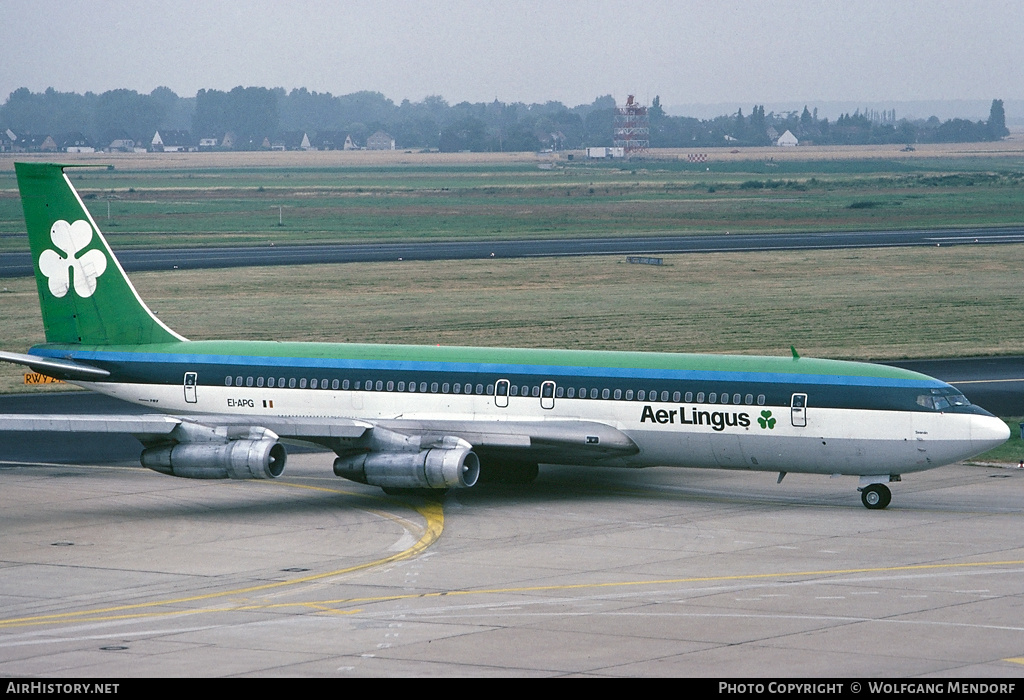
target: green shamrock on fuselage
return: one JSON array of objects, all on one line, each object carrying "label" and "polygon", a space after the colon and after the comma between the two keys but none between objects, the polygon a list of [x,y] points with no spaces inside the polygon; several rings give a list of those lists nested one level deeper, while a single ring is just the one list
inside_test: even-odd
[{"label": "green shamrock on fuselage", "polygon": [[760,417],[757,420],[762,429],[773,429],[777,420],[772,416],[772,412],[769,410],[763,410]]}]

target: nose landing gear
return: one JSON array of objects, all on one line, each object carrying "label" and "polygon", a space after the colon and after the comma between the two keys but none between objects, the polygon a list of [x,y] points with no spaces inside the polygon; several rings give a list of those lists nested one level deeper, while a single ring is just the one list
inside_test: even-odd
[{"label": "nose landing gear", "polygon": [[884,509],[891,503],[891,492],[889,488],[883,484],[875,483],[859,489],[861,493],[861,499],[864,506],[869,509]]}]

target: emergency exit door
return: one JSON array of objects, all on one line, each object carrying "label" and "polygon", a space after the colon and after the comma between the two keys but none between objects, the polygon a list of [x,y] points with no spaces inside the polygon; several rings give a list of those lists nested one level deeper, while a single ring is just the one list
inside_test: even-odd
[{"label": "emergency exit door", "polygon": [[791,422],[794,427],[806,427],[807,423],[807,418],[806,414],[807,406],[807,394],[797,393],[792,395],[791,402]]},{"label": "emergency exit door", "polygon": [[184,395],[186,403],[197,403],[197,372],[185,372],[183,382],[184,390]]}]

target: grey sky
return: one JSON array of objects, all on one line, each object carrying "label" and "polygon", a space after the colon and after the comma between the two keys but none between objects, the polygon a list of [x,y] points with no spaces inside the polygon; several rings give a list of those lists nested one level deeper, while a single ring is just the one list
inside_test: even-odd
[{"label": "grey sky", "polygon": [[0,103],[17,87],[93,93],[124,87],[147,93],[162,84],[187,97],[202,88],[229,89],[237,85],[294,88],[344,94],[359,90],[379,91],[397,102],[438,93],[450,102],[559,100],[571,106],[611,93],[621,102],[629,91],[646,103],[659,94],[663,104],[847,101],[1024,99],[1024,3],[1020,0],[728,0],[622,1],[530,0],[431,2],[427,0],[316,1],[64,0],[0,0]]}]

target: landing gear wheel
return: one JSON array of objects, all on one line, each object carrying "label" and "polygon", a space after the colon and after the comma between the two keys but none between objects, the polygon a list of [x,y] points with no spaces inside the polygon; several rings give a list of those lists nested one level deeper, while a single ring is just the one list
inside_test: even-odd
[{"label": "landing gear wheel", "polygon": [[861,497],[863,505],[869,509],[884,509],[891,503],[891,492],[889,488],[883,484],[873,484],[866,487],[861,490]]}]

